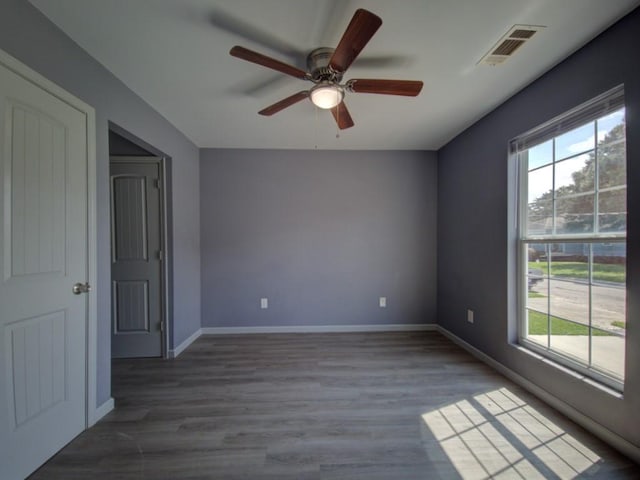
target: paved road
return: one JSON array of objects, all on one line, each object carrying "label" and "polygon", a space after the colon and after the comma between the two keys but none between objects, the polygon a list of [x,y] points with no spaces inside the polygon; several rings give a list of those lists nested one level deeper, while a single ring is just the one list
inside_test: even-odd
[{"label": "paved road", "polygon": [[[551,314],[586,324],[588,320],[588,285],[583,283],[551,279]],[[623,333],[624,331],[611,325],[615,321],[625,321],[625,306],[626,292],[624,287],[613,285],[592,285],[592,298],[593,320],[594,326]],[[530,307],[543,312],[547,311],[548,297],[548,280],[544,279],[535,285],[530,291],[544,295],[544,298],[529,298],[527,303]]]}]

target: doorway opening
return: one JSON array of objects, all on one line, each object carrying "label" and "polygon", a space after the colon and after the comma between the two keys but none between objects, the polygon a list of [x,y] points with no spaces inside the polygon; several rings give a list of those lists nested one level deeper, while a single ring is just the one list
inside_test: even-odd
[{"label": "doorway opening", "polygon": [[172,277],[170,267],[172,255],[170,231],[170,157],[114,124],[109,123],[110,182],[111,274],[111,358],[159,357],[168,358],[172,327],[171,308]]}]

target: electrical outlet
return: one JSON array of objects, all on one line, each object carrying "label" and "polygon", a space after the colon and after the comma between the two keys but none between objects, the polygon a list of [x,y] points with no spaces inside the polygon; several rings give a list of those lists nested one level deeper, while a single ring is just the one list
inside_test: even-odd
[{"label": "electrical outlet", "polygon": [[474,311],[469,309],[467,311],[467,321],[472,324],[474,323]]},{"label": "electrical outlet", "polygon": [[260,301],[260,308],[263,309],[267,309],[268,307],[268,298],[261,298]]},{"label": "electrical outlet", "polygon": [[379,307],[382,308],[386,308],[387,304],[387,300],[386,297],[379,297]]}]

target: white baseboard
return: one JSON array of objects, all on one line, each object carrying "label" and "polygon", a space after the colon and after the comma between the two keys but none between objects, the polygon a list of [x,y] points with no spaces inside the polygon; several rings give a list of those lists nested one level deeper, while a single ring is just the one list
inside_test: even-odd
[{"label": "white baseboard", "polygon": [[89,422],[88,428],[94,425],[102,418],[114,409],[115,404],[114,400],[111,396],[110,398],[91,412],[89,416]]},{"label": "white baseboard", "polygon": [[196,340],[203,334],[203,329],[199,329],[196,331],[179,345],[173,349],[168,350],[168,359],[172,359],[177,357]]},{"label": "white baseboard", "polygon": [[453,342],[467,351],[472,355],[496,370],[515,383],[519,385],[572,420],[636,462],[640,463],[640,448],[611,431],[558,398],[484,353],[446,329],[438,325],[437,330]]},{"label": "white baseboard", "polygon": [[175,348],[168,351],[168,358],[172,359],[177,357],[196,340],[202,335],[254,334],[281,333],[337,333],[360,332],[381,332],[404,331],[435,331],[438,327],[434,324],[394,324],[380,325],[372,324],[370,325],[338,325],[316,326],[258,326],[236,327],[203,327],[195,332]]},{"label": "white baseboard", "polygon": [[201,328],[202,334],[209,335],[243,334],[292,333],[342,333],[365,332],[382,332],[405,331],[433,331],[438,328],[435,324],[370,324],[366,325],[314,325],[306,326],[302,325],[296,326],[258,326],[236,327],[205,327]]}]

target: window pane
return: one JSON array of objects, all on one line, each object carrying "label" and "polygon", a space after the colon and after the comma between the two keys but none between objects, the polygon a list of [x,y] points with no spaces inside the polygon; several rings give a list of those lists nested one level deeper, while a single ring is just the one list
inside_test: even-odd
[{"label": "window pane", "polygon": [[532,309],[527,309],[527,339],[547,348],[549,347],[548,320],[548,314]]},{"label": "window pane", "polygon": [[598,138],[598,142],[606,141],[612,135],[617,138],[619,134],[611,131],[615,129],[620,131],[620,125],[624,129],[625,115],[625,109],[623,108],[597,120]]},{"label": "window pane", "polygon": [[592,245],[593,253],[593,283],[598,284],[613,285],[624,288],[626,281],[626,244],[623,242],[613,242],[611,243],[596,243]]},{"label": "window pane", "polygon": [[[549,288],[550,300],[550,314],[555,317],[573,322],[585,326],[589,326],[589,286],[587,283],[576,281],[575,282],[551,279]],[[580,328],[565,330],[554,330],[552,327],[552,333],[561,334],[573,334],[577,332],[584,334],[589,333]],[[560,327],[570,327],[570,325],[560,325]]]},{"label": "window pane", "polygon": [[586,243],[556,243],[550,245],[551,256],[550,271],[551,278],[578,282],[588,282],[588,265],[589,249],[590,245]]},{"label": "window pane", "polygon": [[598,199],[598,223],[600,232],[626,232],[626,213],[627,209],[626,202],[627,192],[625,187],[623,189],[601,192]]},{"label": "window pane", "polygon": [[529,202],[527,223],[529,234],[552,233],[553,209],[552,197],[553,179],[553,166],[550,165],[530,172],[528,172],[528,194]]},{"label": "window pane", "polygon": [[591,150],[595,148],[595,126],[593,121],[583,126],[568,132],[560,136],[555,138],[555,154],[556,160],[558,160]]},{"label": "window pane", "polygon": [[594,181],[595,171],[594,158],[593,154],[585,154],[555,163],[555,180],[556,196],[578,193],[592,192],[594,189]]},{"label": "window pane", "polygon": [[594,194],[587,194],[570,197],[562,197],[557,199],[556,206],[556,233],[569,234],[589,233],[594,231]]},{"label": "window pane", "polygon": [[527,247],[528,256],[529,268],[541,269],[544,275],[547,275],[547,265],[546,261],[547,255],[547,244],[527,244],[526,249]]},{"label": "window pane", "polygon": [[552,333],[549,340],[551,349],[557,352],[577,360],[581,363],[588,363],[589,359],[589,331],[588,327],[581,325],[577,325],[571,322],[552,316]]},{"label": "window pane", "polygon": [[527,232],[530,235],[538,235],[552,233],[553,223],[553,205],[552,201],[540,201],[529,205],[528,209]]},{"label": "window pane", "polygon": [[554,350],[587,363],[589,359],[589,285],[579,281],[550,280],[550,312],[551,324],[550,347]]},{"label": "window pane", "polygon": [[592,321],[594,326],[604,330],[609,330],[624,335],[626,329],[625,316],[626,294],[626,245],[622,243],[600,243],[593,244],[592,287]]},{"label": "window pane", "polygon": [[619,378],[623,378],[624,374],[626,323],[626,245],[622,243],[599,243],[592,246],[593,253],[592,318],[593,331],[592,346],[592,365]]},{"label": "window pane", "polygon": [[[547,281],[549,272],[547,259],[548,255],[548,244],[527,244],[528,260],[527,284],[529,293],[529,298],[547,298],[547,291],[548,285]],[[527,304],[540,311],[547,312],[546,300],[544,310],[536,306],[539,302],[537,301],[532,304]]]},{"label": "window pane", "polygon": [[625,315],[625,307],[626,295],[624,285],[611,285],[599,284],[592,286],[592,325],[603,330],[612,331],[624,335],[626,330]]},{"label": "window pane", "polygon": [[527,246],[529,259],[527,266],[527,307],[546,314],[549,310],[548,306],[549,270],[548,263],[546,262],[548,245],[543,245],[530,244]]},{"label": "window pane", "polygon": [[626,185],[627,181],[626,172],[626,164],[625,143],[623,141],[613,144],[604,144],[598,148],[599,189]]},{"label": "window pane", "polygon": [[530,340],[537,343],[548,349],[549,322],[548,311],[548,264],[546,260],[548,256],[548,244],[526,244],[525,247],[527,251],[528,261],[527,265],[528,269],[527,274],[527,298],[526,302],[527,312],[527,322],[526,337]]},{"label": "window pane", "polygon": [[598,329],[593,329],[592,338],[592,365],[597,368],[621,380],[624,378],[625,346],[625,338],[616,334],[606,331],[601,331]]},{"label": "window pane", "polygon": [[542,312],[547,312],[548,310],[547,304],[548,292],[548,279],[544,274],[543,270],[535,268],[530,268],[527,278],[528,298],[528,306]]},{"label": "window pane", "polygon": [[529,203],[540,200],[551,200],[551,193],[553,189],[553,169],[552,164],[548,166],[529,172],[527,180],[528,190],[528,199]]},{"label": "window pane", "polygon": [[546,142],[531,148],[527,151],[528,155],[528,169],[531,170],[538,167],[552,163],[553,159],[553,139]]},{"label": "window pane", "polygon": [[558,243],[550,245],[550,284],[549,289],[551,330],[550,345],[552,349],[583,361],[588,361],[589,355],[589,278],[588,259],[589,245],[581,243]]}]

